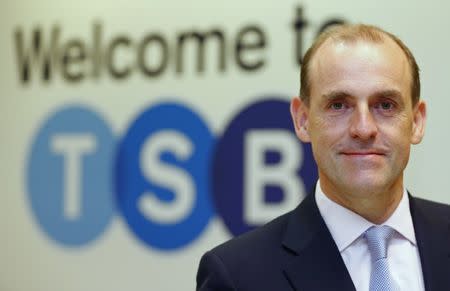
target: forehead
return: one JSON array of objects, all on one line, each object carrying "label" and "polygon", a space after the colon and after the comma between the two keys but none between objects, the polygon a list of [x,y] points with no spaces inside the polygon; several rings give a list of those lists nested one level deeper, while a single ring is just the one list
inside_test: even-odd
[{"label": "forehead", "polygon": [[311,86],[311,97],[329,89],[356,90],[361,90],[357,93],[364,93],[364,91],[395,89],[401,91],[406,95],[410,95],[410,86],[412,81],[409,63],[402,49],[390,38],[384,37],[381,42],[375,42],[362,40],[348,41],[329,39],[325,41],[316,53],[311,62],[309,74],[309,79]]}]

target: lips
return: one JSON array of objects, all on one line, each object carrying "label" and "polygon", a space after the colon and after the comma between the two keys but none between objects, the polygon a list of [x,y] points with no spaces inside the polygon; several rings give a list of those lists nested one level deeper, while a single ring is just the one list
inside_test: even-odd
[{"label": "lips", "polygon": [[386,155],[386,151],[379,149],[372,149],[356,150],[350,149],[352,150],[345,150],[340,152],[340,154],[348,156],[356,156],[354,157],[362,156],[360,157],[369,156],[384,156]]},{"label": "lips", "polygon": [[376,155],[385,155],[384,153],[378,152],[342,152],[341,154],[352,156],[359,156]]}]

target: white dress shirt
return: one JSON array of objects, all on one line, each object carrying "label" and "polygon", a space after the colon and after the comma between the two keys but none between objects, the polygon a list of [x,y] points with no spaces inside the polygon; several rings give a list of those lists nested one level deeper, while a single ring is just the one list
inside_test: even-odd
[{"label": "white dress shirt", "polygon": [[[330,199],[323,193],[319,182],[317,182],[315,194],[315,198],[320,212],[338,248],[357,291],[368,291],[369,287],[371,266],[371,259],[366,240],[363,235],[366,230],[374,224],[350,210],[336,203]],[[424,287],[422,269],[411,215],[409,205],[409,197],[404,189],[400,203],[389,219],[383,224],[391,227],[397,231],[388,246],[388,263],[390,272],[393,279],[400,288],[400,290],[411,291],[423,291]]]}]

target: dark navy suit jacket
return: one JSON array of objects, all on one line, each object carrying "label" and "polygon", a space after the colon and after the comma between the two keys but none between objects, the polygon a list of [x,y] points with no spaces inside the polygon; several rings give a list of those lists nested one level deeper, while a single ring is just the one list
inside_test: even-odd
[{"label": "dark navy suit jacket", "polygon": [[[334,241],[320,214],[313,195],[308,195],[296,209],[274,220],[262,227],[235,238],[209,251],[202,257],[197,274],[197,290],[205,291],[210,290],[223,291],[227,290],[246,291],[281,291],[296,290],[300,291],[355,290],[353,283]],[[428,201],[410,196],[410,207],[421,261],[425,287],[426,291],[450,291],[450,206]]]}]

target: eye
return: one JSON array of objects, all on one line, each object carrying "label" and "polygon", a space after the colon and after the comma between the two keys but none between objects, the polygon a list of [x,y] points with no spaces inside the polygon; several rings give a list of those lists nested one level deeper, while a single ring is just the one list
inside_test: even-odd
[{"label": "eye", "polygon": [[394,104],[392,102],[388,101],[384,101],[377,104],[377,106],[378,108],[385,111],[389,111],[393,109],[394,109]]},{"label": "eye", "polygon": [[330,104],[330,108],[333,110],[340,110],[344,109],[345,106],[343,102],[334,102]]}]

